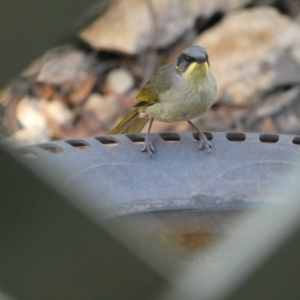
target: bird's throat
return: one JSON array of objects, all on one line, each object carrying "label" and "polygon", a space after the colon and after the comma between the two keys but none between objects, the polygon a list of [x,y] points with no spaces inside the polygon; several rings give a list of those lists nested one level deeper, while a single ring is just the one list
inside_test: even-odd
[{"label": "bird's throat", "polygon": [[200,63],[192,62],[194,63],[190,64],[186,71],[185,71],[183,75],[186,79],[187,80],[192,83],[195,83],[199,81],[199,79],[204,78],[208,75],[209,71],[209,66],[207,62]]}]

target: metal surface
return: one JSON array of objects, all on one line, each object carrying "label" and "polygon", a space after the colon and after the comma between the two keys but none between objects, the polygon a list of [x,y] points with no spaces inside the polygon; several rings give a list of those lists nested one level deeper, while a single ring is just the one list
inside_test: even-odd
[{"label": "metal surface", "polygon": [[[298,189],[300,172],[295,172],[299,166],[299,137],[288,136],[235,133],[211,133],[213,147],[211,155],[197,149],[197,141],[192,133],[180,134],[153,134],[151,137],[158,151],[152,159],[146,154],[140,152],[143,135],[100,137],[61,141],[25,147],[15,150],[20,158],[46,179],[48,184],[69,195],[68,201],[78,207],[99,224],[120,240],[139,257],[174,284],[161,299],[224,299],[239,286],[243,295],[242,282],[257,268],[272,255],[296,228],[299,212]],[[170,241],[172,245],[181,247],[177,250],[187,249],[187,245],[195,246],[199,249],[197,242],[203,238],[210,238],[210,234],[225,235],[214,247],[207,250],[208,261],[203,263],[203,254],[188,261],[176,260],[174,249],[167,246],[165,254],[170,260],[169,266],[164,256],[155,255],[166,245],[154,252],[155,238],[159,241]],[[218,214],[231,213],[243,207],[275,207],[280,209],[258,209],[252,214],[243,215],[243,222],[236,223],[235,231],[228,231],[223,216],[219,219]],[[145,214],[134,214],[127,217],[131,212],[148,212],[155,218],[145,219]],[[250,284],[251,295],[256,294],[255,299],[266,299],[258,296],[259,288],[252,289]],[[271,268],[265,279],[274,278],[277,273]],[[102,222],[103,217],[118,216],[126,216]],[[188,210],[196,215],[190,223],[190,215],[184,214]],[[280,271],[276,279],[288,279]],[[282,293],[287,290],[282,284],[277,285]],[[174,218],[169,214],[170,210],[179,216]],[[156,218],[163,213],[167,217],[163,219]],[[108,225],[116,221],[116,229]],[[164,232],[160,232],[153,224],[161,227]],[[190,266],[185,272],[180,266]],[[134,223],[132,217],[138,217],[139,221]],[[267,293],[274,295],[273,289]],[[260,288],[266,291],[262,284]],[[36,206],[29,205],[29,209]]]},{"label": "metal surface", "polygon": [[[86,204],[96,212],[102,212],[105,207],[105,217],[120,215],[136,212],[177,209],[205,209],[216,210],[232,208],[242,208],[262,204],[273,188],[280,184],[286,177],[287,172],[294,166],[299,164],[300,147],[299,143],[300,137],[270,134],[216,133],[207,133],[213,145],[211,154],[198,150],[198,142],[194,133],[166,133],[164,134],[152,134],[151,138],[157,151],[152,159],[140,150],[144,135],[124,135],[108,136],[60,141],[24,147],[17,150],[31,165],[47,172],[51,177],[56,178],[58,184],[63,188],[75,192],[80,189],[86,197]],[[276,194],[271,203],[276,204],[286,201]]]}]

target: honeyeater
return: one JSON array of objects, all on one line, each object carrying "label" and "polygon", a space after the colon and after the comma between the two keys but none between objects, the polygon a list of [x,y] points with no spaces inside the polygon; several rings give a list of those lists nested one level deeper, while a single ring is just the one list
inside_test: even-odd
[{"label": "honeyeater", "polygon": [[141,150],[149,152],[150,157],[156,151],[151,141],[149,136],[152,124],[154,119],[168,123],[182,121],[186,121],[199,133],[199,150],[206,148],[210,153],[211,144],[203,133],[197,129],[191,120],[205,113],[212,105],[216,95],[217,87],[215,79],[210,70],[210,65],[207,51],[202,47],[194,45],[184,50],[173,63],[160,67],[154,76],[148,82],[136,97],[135,102],[134,109],[111,130],[108,133],[108,135],[118,134],[139,133],[150,119],[148,131],[145,137],[145,143]]}]

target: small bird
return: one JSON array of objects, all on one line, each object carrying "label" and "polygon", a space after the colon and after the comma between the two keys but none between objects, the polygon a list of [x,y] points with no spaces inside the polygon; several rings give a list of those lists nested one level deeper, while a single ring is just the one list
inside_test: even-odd
[{"label": "small bird", "polygon": [[195,118],[206,112],[212,105],[216,95],[217,89],[217,85],[214,77],[210,71],[210,67],[209,58],[206,50],[202,47],[194,45],[186,49],[180,54],[175,62],[161,67],[148,83],[144,87],[137,96],[135,100],[136,103],[133,110],[111,130],[108,133],[108,135],[118,134],[139,133],[150,119],[150,121],[147,133],[145,139],[145,143],[141,150],[143,152],[147,151],[150,156],[156,151],[150,140],[150,133],[152,124],[154,119],[168,123],[182,121],[186,121],[199,133],[199,150],[206,148],[210,154],[211,144],[203,133],[197,129],[195,125],[190,120]]}]

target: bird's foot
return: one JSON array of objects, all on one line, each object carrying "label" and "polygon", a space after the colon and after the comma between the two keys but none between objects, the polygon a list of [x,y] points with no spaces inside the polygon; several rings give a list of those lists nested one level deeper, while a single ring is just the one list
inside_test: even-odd
[{"label": "bird's foot", "polygon": [[199,132],[199,149],[201,150],[206,148],[207,149],[209,154],[210,154],[212,146],[212,145],[208,140],[205,134],[201,132]]},{"label": "bird's foot", "polygon": [[146,152],[147,151],[150,156],[151,158],[152,156],[155,151],[155,149],[153,145],[150,140],[146,137],[144,146],[141,149],[142,152]]}]

